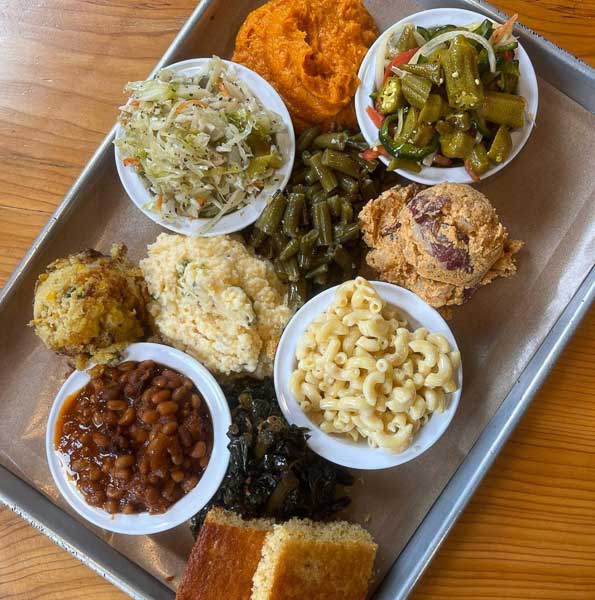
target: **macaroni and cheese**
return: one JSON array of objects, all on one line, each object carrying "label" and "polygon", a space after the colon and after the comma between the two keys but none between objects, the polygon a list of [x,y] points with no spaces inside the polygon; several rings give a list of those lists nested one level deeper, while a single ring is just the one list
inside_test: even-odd
[{"label": "macaroni and cheese", "polygon": [[345,434],[355,441],[365,438],[370,446],[401,453],[411,445],[415,432],[426,423],[434,412],[443,412],[447,404],[447,396],[458,388],[456,375],[460,362],[460,353],[452,349],[446,337],[423,328],[409,331],[406,320],[396,308],[384,302],[370,283],[361,276],[338,287],[333,302],[326,311],[312,322],[299,340],[296,353],[297,365],[290,378],[290,391],[310,418],[326,433]]}]

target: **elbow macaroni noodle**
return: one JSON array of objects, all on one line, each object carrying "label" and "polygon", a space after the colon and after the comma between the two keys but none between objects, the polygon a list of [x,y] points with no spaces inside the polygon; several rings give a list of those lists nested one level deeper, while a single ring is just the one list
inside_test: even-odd
[{"label": "elbow macaroni noodle", "polygon": [[394,307],[386,304],[367,280],[359,277],[340,286],[329,309],[313,321],[298,341],[296,355],[298,366],[289,379],[290,391],[301,407],[324,432],[347,435],[355,441],[366,439],[369,445],[393,452],[402,452],[412,444],[413,436],[429,419],[434,412],[443,412],[447,404],[447,395],[459,388],[454,376],[460,364],[460,353],[452,350],[448,341],[443,335],[420,328],[414,331],[407,330],[407,322]]}]

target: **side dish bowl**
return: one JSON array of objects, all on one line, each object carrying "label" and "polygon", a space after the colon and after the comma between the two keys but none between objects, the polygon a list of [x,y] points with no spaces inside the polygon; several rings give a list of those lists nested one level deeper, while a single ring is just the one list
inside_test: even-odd
[{"label": "side dish bowl", "polygon": [[[295,153],[295,138],[291,118],[283,101],[274,88],[258,74],[242,65],[226,60],[222,61],[235,72],[238,78],[245,83],[253,94],[265,108],[275,112],[282,120],[285,130],[276,135],[276,141],[284,161],[282,166],[277,169],[275,180],[268,183],[252,201],[239,209],[224,216],[212,226],[208,226],[211,219],[205,218],[176,217],[169,219],[148,208],[151,199],[151,195],[142,176],[131,166],[125,166],[117,147],[115,151],[116,167],[123,186],[131,200],[145,215],[156,223],[174,232],[187,235],[203,235],[210,236],[228,234],[244,228],[254,222],[259,216],[266,205],[268,198],[276,191],[285,187],[291,174]],[[212,59],[208,58],[196,58],[175,63],[165,68],[187,76],[196,75]],[[117,125],[116,140],[124,136],[123,126]]]},{"label": "side dish bowl", "polygon": [[[370,96],[375,88],[375,70],[374,66],[376,54],[390,35],[408,23],[427,28],[450,24],[457,25],[466,25],[483,21],[486,17],[478,13],[462,9],[448,8],[441,8],[419,12],[402,19],[384,31],[370,48],[361,64],[359,72],[360,83],[355,96],[355,106],[358,123],[364,137],[370,146],[375,145],[378,141],[379,129],[371,120],[366,111],[371,102]],[[536,75],[530,58],[519,42],[515,57],[519,60],[520,77],[518,87],[518,94],[526,99],[525,121],[522,128],[511,131],[512,149],[509,156],[500,164],[491,166],[481,177],[482,180],[498,172],[507,166],[521,150],[527,141],[533,128],[538,108],[538,88]],[[462,183],[474,183],[473,179],[463,166],[457,167],[431,167],[423,166],[419,173],[401,169],[395,171],[407,179],[432,186],[446,181]],[[386,165],[390,159],[381,155],[380,158]]]},{"label": "side dish bowl", "polygon": [[[299,338],[313,320],[326,310],[335,297],[337,286],[328,289],[314,297],[297,312],[287,326],[278,345],[274,367],[274,378],[276,394],[282,411],[288,422],[310,430],[309,445],[314,452],[335,463],[348,467],[367,470],[393,467],[415,459],[431,447],[447,429],[457,409],[462,390],[462,365],[458,368],[456,379],[459,388],[449,396],[446,410],[441,413],[434,413],[429,420],[414,436],[412,445],[401,453],[392,453],[383,449],[369,447],[366,441],[354,442],[345,437],[324,433],[304,412],[290,391],[290,377],[297,364],[296,351]],[[407,317],[409,330],[424,326],[432,332],[444,334],[453,350],[458,351],[456,340],[446,322],[439,313],[410,291],[390,283],[374,281],[370,282],[383,300],[399,309]]]},{"label": "side dish bowl", "polygon": [[49,467],[56,485],[64,498],[77,513],[94,525],[113,532],[136,535],[156,533],[170,529],[188,520],[206,504],[216,492],[226,472],[229,461],[229,452],[227,448],[227,432],[231,422],[229,407],[222,391],[214,378],[205,367],[183,352],[164,345],[151,343],[137,343],[128,347],[121,361],[131,360],[138,361],[152,359],[185,375],[190,378],[204,398],[211,416],[213,429],[213,447],[209,462],[202,477],[194,488],[164,512],[159,514],[140,513],[134,514],[117,513],[113,515],[100,508],[89,506],[78,489],[63,455],[55,449],[55,435],[60,413],[65,400],[84,387],[90,376],[84,371],[76,371],[70,375],[58,393],[51,408],[46,431],[46,451]]}]

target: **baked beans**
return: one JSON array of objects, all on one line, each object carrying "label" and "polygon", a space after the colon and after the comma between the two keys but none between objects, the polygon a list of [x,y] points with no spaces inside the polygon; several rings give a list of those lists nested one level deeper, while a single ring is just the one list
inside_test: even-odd
[{"label": "baked beans", "polygon": [[142,512],[161,513],[195,487],[203,474],[212,451],[213,433],[211,417],[205,403],[193,382],[182,374],[150,360],[140,362],[128,361],[114,367],[98,366],[88,371],[91,378],[87,385],[65,401],[59,416],[55,436],[55,448],[66,455],[77,485],[89,505],[100,507],[110,513],[132,514]]}]

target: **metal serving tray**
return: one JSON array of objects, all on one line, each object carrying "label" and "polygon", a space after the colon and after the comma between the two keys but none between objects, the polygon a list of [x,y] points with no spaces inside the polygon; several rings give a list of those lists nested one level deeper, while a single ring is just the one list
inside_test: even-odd
[{"label": "metal serving tray", "polygon": [[[521,417],[595,297],[595,272],[591,259],[591,269],[514,383],[498,409],[414,532],[376,591],[375,597],[380,600],[406,598],[455,522]],[[152,599],[172,599],[172,590],[122,554],[58,506],[22,477],[16,464],[0,466],[0,500],[31,524],[133,598]],[[36,240],[0,294],[0,356],[9,352],[10,343],[19,332],[9,324],[17,313],[17,292],[31,289],[41,261],[47,262],[60,254],[65,222],[74,232],[79,223],[75,207],[85,196],[97,197],[99,185],[105,185],[106,176],[116,176],[113,167],[112,130],[98,149]],[[595,112],[595,73],[593,69],[528,29],[520,26],[521,39],[541,77],[591,112]],[[172,62],[193,56],[193,34],[213,16],[223,0],[202,0],[152,72]],[[499,20],[504,16],[490,5],[470,0],[443,1],[419,0],[420,9],[449,6],[472,9]],[[236,33],[232,26],[221,26],[215,35],[224,41],[229,54]],[[106,194],[120,185],[116,177],[102,192]],[[104,224],[99,215],[97,225],[102,233]],[[21,355],[12,359],[26,361],[28,357]]]}]

